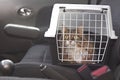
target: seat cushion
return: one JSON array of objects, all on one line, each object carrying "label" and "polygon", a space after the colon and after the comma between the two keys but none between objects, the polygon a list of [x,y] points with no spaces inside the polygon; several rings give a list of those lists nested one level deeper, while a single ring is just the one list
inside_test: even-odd
[{"label": "seat cushion", "polygon": [[[37,63],[33,62],[35,63],[29,62],[31,63],[19,63],[15,64],[15,68],[13,74],[13,76],[21,77],[25,77],[40,78],[47,78],[56,79],[60,78],[59,80],[61,79],[60,76],[59,75],[63,76],[64,77],[68,79],[66,80],[82,80],[78,73],[77,74],[77,70],[72,68],[61,66],[49,64],[43,63]],[[45,71],[41,71],[40,66],[41,64],[45,65],[48,67],[43,70]]]},{"label": "seat cushion", "polygon": [[52,59],[51,55],[50,51],[51,53],[50,48],[50,46],[48,45],[34,45],[36,46],[32,46],[28,51],[21,61],[22,62],[37,62],[42,63],[40,62],[45,63],[52,63]]}]

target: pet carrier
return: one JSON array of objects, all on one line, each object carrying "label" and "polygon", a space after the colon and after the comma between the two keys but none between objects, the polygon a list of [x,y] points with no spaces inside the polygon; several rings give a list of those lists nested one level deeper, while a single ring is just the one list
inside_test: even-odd
[{"label": "pet carrier", "polygon": [[53,10],[51,19],[51,23],[49,28],[47,32],[46,30],[45,37],[55,37],[56,39],[57,50],[57,54],[58,60],[62,63],[70,63],[74,64],[89,63],[98,63],[102,62],[106,53],[107,48],[109,40],[112,39],[117,39],[117,35],[116,37],[112,27],[111,12],[110,7],[105,5],[89,5],[71,4],[55,4]]}]

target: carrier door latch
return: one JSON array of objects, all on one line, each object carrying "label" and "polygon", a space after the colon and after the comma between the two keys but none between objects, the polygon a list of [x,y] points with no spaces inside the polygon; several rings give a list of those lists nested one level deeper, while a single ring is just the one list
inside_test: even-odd
[{"label": "carrier door latch", "polygon": [[106,13],[108,9],[106,8],[102,8],[101,13]]},{"label": "carrier door latch", "polygon": [[66,7],[58,7],[64,11],[62,12],[66,12],[66,8],[65,10]]}]

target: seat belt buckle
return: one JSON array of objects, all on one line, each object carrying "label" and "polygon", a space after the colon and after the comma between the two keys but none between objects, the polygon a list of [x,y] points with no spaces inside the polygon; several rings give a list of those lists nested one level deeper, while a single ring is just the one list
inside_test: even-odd
[{"label": "seat belt buckle", "polygon": [[90,68],[85,64],[84,65],[78,68],[77,71],[80,76],[83,80],[93,80],[91,75],[89,74],[92,72]]},{"label": "seat belt buckle", "polygon": [[115,80],[113,75],[112,72],[109,67],[105,65],[106,66],[103,66],[94,71],[91,72],[91,75],[94,80]]},{"label": "seat belt buckle", "polygon": [[110,71],[111,70],[107,67],[109,66],[102,66],[102,67],[92,72],[91,73],[91,74],[94,79]]}]

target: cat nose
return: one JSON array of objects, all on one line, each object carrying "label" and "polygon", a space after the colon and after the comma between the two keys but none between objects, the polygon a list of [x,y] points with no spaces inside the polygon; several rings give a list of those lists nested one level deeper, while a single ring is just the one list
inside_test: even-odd
[{"label": "cat nose", "polygon": [[66,44],[69,45],[71,43],[68,41],[66,41]]},{"label": "cat nose", "polygon": [[70,41],[71,45],[75,45],[75,41]]}]

